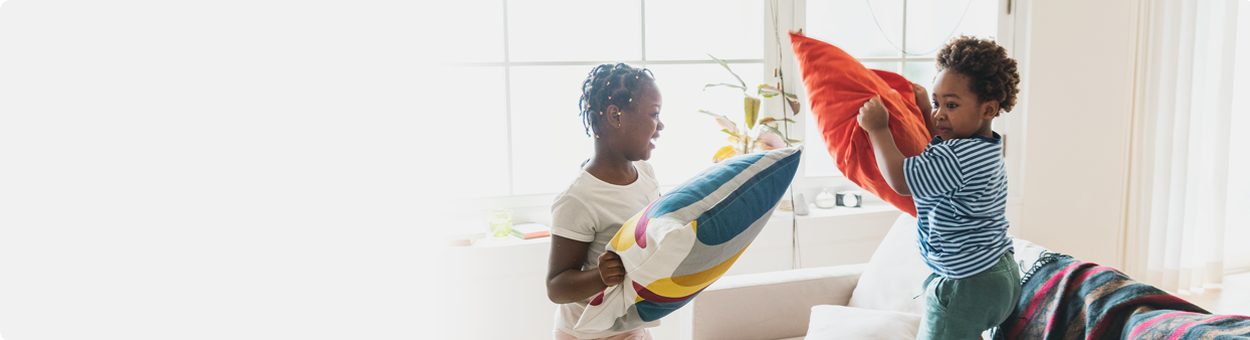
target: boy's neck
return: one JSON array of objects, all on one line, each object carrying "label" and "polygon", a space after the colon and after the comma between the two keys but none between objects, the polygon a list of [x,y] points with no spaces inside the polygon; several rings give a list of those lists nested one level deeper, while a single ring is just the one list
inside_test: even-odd
[{"label": "boy's neck", "polygon": [[981,136],[992,139],[993,137],[992,125],[993,119],[991,119],[984,122],[983,125],[974,136]]}]

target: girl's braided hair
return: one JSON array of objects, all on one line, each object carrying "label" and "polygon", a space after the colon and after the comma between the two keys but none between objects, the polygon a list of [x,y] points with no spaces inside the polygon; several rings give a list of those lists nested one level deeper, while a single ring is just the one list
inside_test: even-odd
[{"label": "girl's braided hair", "polygon": [[[582,95],[579,102],[580,114],[588,136],[592,135],[591,130],[596,128],[596,123],[602,119],[608,106],[615,105],[623,111],[632,103],[633,91],[637,90],[641,84],[647,84],[654,80],[653,74],[647,68],[636,68],[623,63],[615,64],[602,64],[595,67],[589,74],[582,86]],[[594,135],[597,137],[597,130]]]},{"label": "girl's braided hair", "polygon": [[1006,49],[989,40],[975,38],[961,35],[944,46],[938,54],[936,64],[938,71],[949,69],[968,77],[970,89],[982,102],[992,100],[999,102],[999,115],[1012,109],[1016,102],[1020,78],[1016,61],[1008,56]]}]

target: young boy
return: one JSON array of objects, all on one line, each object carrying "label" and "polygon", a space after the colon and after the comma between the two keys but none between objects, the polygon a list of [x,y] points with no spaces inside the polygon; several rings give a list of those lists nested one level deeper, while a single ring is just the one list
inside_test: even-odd
[{"label": "young boy", "polygon": [[1019,82],[1016,61],[1006,56],[1006,50],[991,41],[961,36],[944,46],[937,58],[938,73],[934,82],[932,121],[938,132],[922,154],[904,159],[897,147],[888,128],[888,113],[878,98],[871,98],[860,110],[859,124],[868,134],[874,148],[877,164],[888,184],[900,195],[913,195],[917,210],[920,253],[924,261],[934,272],[925,281],[926,308],[918,339],[976,339],[984,331],[1000,324],[1012,312],[1021,292],[1019,266],[1014,262],[1012,242],[1006,233],[1009,223],[1005,217],[1007,181],[1002,155],[1001,136],[991,130],[993,119],[1014,106]]}]

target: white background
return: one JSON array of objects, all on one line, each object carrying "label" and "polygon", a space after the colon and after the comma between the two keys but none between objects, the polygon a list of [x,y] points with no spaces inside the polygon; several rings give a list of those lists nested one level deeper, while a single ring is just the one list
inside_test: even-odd
[{"label": "white background", "polygon": [[422,338],[423,316],[439,307],[422,302],[441,273],[425,273],[422,238],[414,228],[439,189],[435,165],[452,163],[439,150],[448,145],[436,130],[466,119],[425,102],[433,77],[422,67],[435,51],[433,41],[419,41],[440,11],[427,5],[396,1],[311,2],[303,1],[47,1],[11,0],[0,6],[0,334],[6,339],[336,339]]}]

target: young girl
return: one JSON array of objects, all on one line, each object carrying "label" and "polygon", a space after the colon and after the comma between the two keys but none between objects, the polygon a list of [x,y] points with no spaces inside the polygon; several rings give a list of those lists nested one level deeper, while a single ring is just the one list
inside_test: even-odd
[{"label": "young girl", "polygon": [[591,297],[607,287],[622,283],[625,273],[620,257],[614,253],[605,251],[606,245],[628,219],[659,197],[658,183],[647,160],[655,146],[653,142],[664,127],[660,120],[661,97],[649,70],[619,63],[598,65],[583,83],[580,106],[583,123],[594,144],[594,156],[581,166],[582,171],[566,190],[557,196],[552,207],[552,235],[548,274],[546,283],[549,299],[559,305],[555,315],[554,339],[558,340],[573,339],[652,339],[648,328],[658,326],[658,321],[625,333],[579,334],[573,330]]},{"label": "young girl", "polygon": [[888,127],[888,114],[878,98],[870,99],[860,111],[859,123],[869,135],[879,168],[889,185],[901,195],[914,196],[918,217],[919,251],[924,261],[935,273],[925,280],[926,309],[917,339],[973,339],[1004,321],[1014,309],[1021,292],[1019,267],[1014,261],[1012,241],[1006,234],[1009,223],[1005,217],[1007,183],[1000,135],[991,130],[993,119],[1014,106],[1020,78],[1015,60],[1008,57],[1005,49],[990,41],[961,36],[944,46],[937,56],[938,73],[934,83],[932,119],[938,134],[920,155],[904,158],[894,142]]}]

